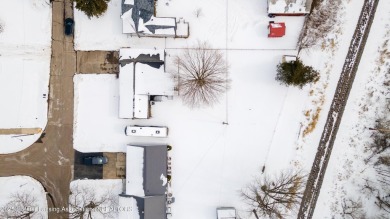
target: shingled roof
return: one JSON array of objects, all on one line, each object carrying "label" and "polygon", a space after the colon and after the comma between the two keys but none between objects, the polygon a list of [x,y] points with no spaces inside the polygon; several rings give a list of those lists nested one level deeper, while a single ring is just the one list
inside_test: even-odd
[{"label": "shingled roof", "polygon": [[176,32],[176,19],[172,17],[154,17],[155,9],[155,0],[122,0],[122,11],[123,29],[123,33],[127,33],[139,36],[151,36],[174,37]]}]

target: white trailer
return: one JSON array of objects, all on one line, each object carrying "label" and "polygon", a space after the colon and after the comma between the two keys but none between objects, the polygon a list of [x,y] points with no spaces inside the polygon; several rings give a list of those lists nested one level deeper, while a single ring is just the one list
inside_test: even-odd
[{"label": "white trailer", "polygon": [[141,126],[134,125],[130,126],[126,126],[125,130],[125,134],[128,136],[147,137],[167,137],[168,133],[168,129],[167,127],[155,126]]}]

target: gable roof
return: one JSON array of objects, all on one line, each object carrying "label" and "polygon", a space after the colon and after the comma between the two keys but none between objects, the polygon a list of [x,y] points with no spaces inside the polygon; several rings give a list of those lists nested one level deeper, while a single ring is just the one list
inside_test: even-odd
[{"label": "gable roof", "polygon": [[176,33],[176,18],[156,17],[154,16],[155,12],[154,0],[122,0],[122,17],[123,33],[134,34],[140,36],[148,35],[153,36],[170,36],[174,37]]},{"label": "gable roof", "polygon": [[166,177],[167,173],[167,149],[166,145],[152,146],[146,146],[131,145],[127,146],[126,163],[126,195],[145,196],[153,196],[164,195],[166,191],[166,187],[167,181]]},{"label": "gable roof", "polygon": [[154,196],[142,197],[125,195],[121,194],[119,199],[120,205],[123,208],[127,211],[120,211],[119,218],[122,219],[167,219],[166,212],[166,200],[165,196]]}]

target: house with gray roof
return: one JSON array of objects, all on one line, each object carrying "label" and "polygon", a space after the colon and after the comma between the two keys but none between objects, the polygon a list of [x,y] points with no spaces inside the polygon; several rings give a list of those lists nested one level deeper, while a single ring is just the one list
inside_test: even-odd
[{"label": "house with gray roof", "polygon": [[[133,36],[144,37],[177,37],[176,33],[179,23],[180,27],[178,28],[182,29],[182,22],[176,22],[176,18],[172,17],[156,17],[155,15],[156,7],[155,9],[156,0],[122,0],[122,27],[123,33],[129,34]],[[188,31],[188,23],[186,23]],[[180,34],[183,35],[181,32],[179,29]]]},{"label": "house with gray roof", "polygon": [[120,212],[120,218],[160,219],[166,219],[167,203],[166,205],[167,175],[167,145],[127,145],[126,162],[126,185],[125,192],[119,195],[119,202],[120,206],[128,210],[126,211]]}]

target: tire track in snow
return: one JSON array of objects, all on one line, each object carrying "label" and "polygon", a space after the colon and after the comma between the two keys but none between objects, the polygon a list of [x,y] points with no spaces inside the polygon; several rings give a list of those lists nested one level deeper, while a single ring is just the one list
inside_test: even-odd
[{"label": "tire track in snow", "polygon": [[297,219],[312,218],[325,174],[327,166],[338,130],[348,98],[359,64],[371,26],[379,0],[365,0],[354,34],[352,38],[340,77],[324,128],[318,147],[317,151],[307,183],[298,214]]}]

